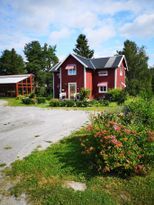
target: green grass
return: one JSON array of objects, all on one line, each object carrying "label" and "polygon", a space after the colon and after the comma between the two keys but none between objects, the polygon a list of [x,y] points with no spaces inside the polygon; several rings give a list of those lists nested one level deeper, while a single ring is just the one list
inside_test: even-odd
[{"label": "green grass", "polygon": [[27,105],[23,104],[20,100],[15,99],[17,98],[12,98],[2,97],[0,99],[5,100],[8,102],[7,106],[33,106],[41,108],[56,109],[74,110],[78,110],[93,111],[99,111],[116,112],[120,112],[122,108],[122,106],[116,105],[118,104],[113,102],[108,105],[110,106],[102,106],[96,107],[98,106],[88,107],[50,107],[49,105],[49,101],[45,101],[47,102],[42,104],[38,104],[32,105],[33,104]]},{"label": "green grass", "polygon": [[[123,179],[115,176],[100,176],[90,169],[88,161],[86,161],[84,156],[81,154],[80,139],[82,132],[78,131],[67,138],[54,145],[51,145],[48,149],[41,151],[36,150],[22,161],[17,161],[12,164],[12,167],[5,170],[6,175],[10,177],[10,180],[19,182],[10,190],[13,195],[18,196],[23,193],[26,193],[31,202],[35,204],[55,205],[152,205],[154,200],[153,196],[154,180],[154,172],[152,171],[146,176],[135,176],[127,179]],[[63,186],[65,180],[72,180],[86,183],[87,187],[85,192],[74,191]]]}]

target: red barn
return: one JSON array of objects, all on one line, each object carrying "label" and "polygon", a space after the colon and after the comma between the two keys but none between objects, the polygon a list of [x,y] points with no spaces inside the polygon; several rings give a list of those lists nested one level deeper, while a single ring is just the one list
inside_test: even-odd
[{"label": "red barn", "polygon": [[124,55],[118,55],[111,57],[95,58],[89,59],[75,54],[71,54],[62,62],[57,64],[52,68],[53,76],[53,94],[54,98],[59,98],[60,96],[64,96],[69,99],[72,99],[79,92],[81,88],[85,88],[90,90],[90,98],[98,98],[102,97],[106,93],[107,93],[109,89],[118,88],[122,89],[126,87],[125,82],[125,74],[127,69],[127,64],[126,59]]}]

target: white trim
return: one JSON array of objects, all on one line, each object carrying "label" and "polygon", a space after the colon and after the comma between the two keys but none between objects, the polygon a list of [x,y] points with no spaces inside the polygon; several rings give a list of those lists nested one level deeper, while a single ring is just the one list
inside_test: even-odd
[{"label": "white trim", "polygon": [[61,94],[62,90],[62,78],[61,67],[60,70],[60,91],[59,91]]},{"label": "white trim", "polygon": [[117,86],[117,69],[116,67],[114,74],[114,87],[116,90]]},{"label": "white trim", "polygon": [[123,59],[125,60],[126,66],[126,70],[128,70],[128,67],[125,55],[122,55],[122,57],[118,65],[119,68],[121,64]]},{"label": "white trim", "polygon": [[92,65],[94,68],[95,70],[96,68],[90,58],[90,61]]},{"label": "white trim", "polygon": [[81,61],[81,60],[77,58],[78,57],[73,54],[69,54],[72,56],[84,66],[87,68],[88,66]]},{"label": "white trim", "polygon": [[54,76],[55,73],[53,73],[53,98],[55,98],[55,91],[54,86],[55,88]]},{"label": "white trim", "polygon": [[80,59],[76,58],[78,57],[73,54],[69,54],[57,67],[55,71],[59,70],[58,69],[65,61],[70,55],[73,57],[84,66],[87,67],[87,65],[83,63]]},{"label": "white trim", "polygon": [[86,68],[84,66],[84,87],[86,90]]},{"label": "white trim", "polygon": [[75,93],[77,93],[77,83],[75,82],[69,82],[68,85],[68,99],[70,99],[70,85],[73,84],[75,85]]}]

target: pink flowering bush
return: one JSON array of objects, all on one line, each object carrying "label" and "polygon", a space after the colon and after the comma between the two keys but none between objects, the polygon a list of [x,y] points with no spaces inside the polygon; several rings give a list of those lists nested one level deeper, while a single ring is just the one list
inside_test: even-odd
[{"label": "pink flowering bush", "polygon": [[83,150],[83,154],[89,158],[92,167],[99,172],[104,173],[111,172],[130,173],[135,172],[139,174],[144,171],[144,167],[142,161],[144,154],[144,149],[143,145],[145,140],[145,133],[139,133],[133,130],[127,128],[118,122],[119,118],[112,114],[101,114],[96,117],[93,117],[91,124],[86,127],[84,132],[85,134],[81,140],[81,145]]}]

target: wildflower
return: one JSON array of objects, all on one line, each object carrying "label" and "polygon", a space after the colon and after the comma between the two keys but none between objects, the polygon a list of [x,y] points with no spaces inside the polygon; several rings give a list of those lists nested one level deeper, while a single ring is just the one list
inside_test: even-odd
[{"label": "wildflower", "polygon": [[121,129],[121,127],[116,124],[114,124],[113,127],[115,131],[120,131]]}]

